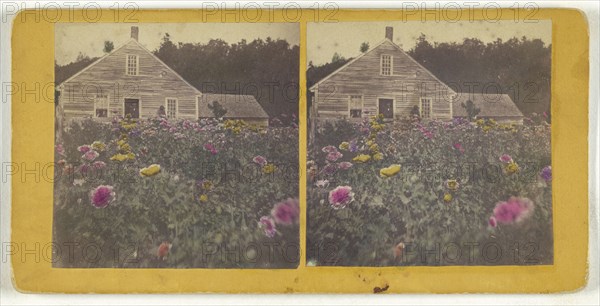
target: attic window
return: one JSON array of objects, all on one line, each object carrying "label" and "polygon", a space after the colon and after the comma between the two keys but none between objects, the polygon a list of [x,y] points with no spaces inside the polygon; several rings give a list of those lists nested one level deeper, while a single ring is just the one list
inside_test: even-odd
[{"label": "attic window", "polygon": [[393,61],[393,57],[390,55],[382,54],[380,63],[381,67],[380,71],[381,75],[383,75],[388,76],[393,74],[392,65]]},{"label": "attic window", "polygon": [[139,74],[139,67],[138,56],[136,55],[127,55],[126,66],[126,74],[129,75],[134,75],[134,76]]}]

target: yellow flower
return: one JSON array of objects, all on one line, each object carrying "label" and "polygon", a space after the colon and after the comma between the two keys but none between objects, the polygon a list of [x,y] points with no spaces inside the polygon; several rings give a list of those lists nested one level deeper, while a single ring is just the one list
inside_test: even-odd
[{"label": "yellow flower", "polygon": [[160,165],[156,164],[152,164],[146,168],[144,168],[140,170],[140,175],[144,177],[149,177],[153,176],[157,174],[161,171],[161,169]]},{"label": "yellow flower", "polygon": [[379,151],[379,148],[377,144],[375,143],[371,145],[370,144],[369,148],[371,152],[375,153]]},{"label": "yellow flower", "polygon": [[478,119],[477,121],[476,119],[476,124],[480,126],[484,125],[485,121],[484,119]]},{"label": "yellow flower", "polygon": [[382,154],[378,152],[379,153],[375,153],[372,157],[375,161],[379,161],[383,159],[383,155]]},{"label": "yellow flower", "polygon": [[121,145],[119,145],[120,150],[124,152],[130,152],[131,150],[131,146],[129,144],[125,143]]},{"label": "yellow flower", "polygon": [[115,161],[120,161],[120,162],[124,161],[128,159],[128,157],[127,155],[118,153],[118,154],[113,155],[110,159],[110,160]]},{"label": "yellow flower", "polygon": [[353,161],[359,163],[363,163],[368,162],[371,158],[371,156],[370,155],[362,154],[353,158]]},{"label": "yellow flower", "polygon": [[377,118],[379,119],[383,119],[384,117],[384,115],[382,114],[378,114]]},{"label": "yellow flower", "polygon": [[135,159],[135,154],[131,152],[130,152],[128,153],[127,153],[126,157],[131,160]]},{"label": "yellow flower", "polygon": [[445,193],[443,197],[444,202],[448,203],[452,201],[453,197],[452,194],[448,193]]},{"label": "yellow flower", "polygon": [[125,138],[118,141],[117,140],[117,145],[120,147],[126,144],[126,136]]},{"label": "yellow flower", "polygon": [[199,201],[202,202],[207,202],[208,200],[208,196],[205,194],[203,194],[199,196]]},{"label": "yellow flower", "polygon": [[453,190],[453,191],[458,189],[459,185],[458,181],[454,179],[451,179],[446,181],[446,187],[451,190]]},{"label": "yellow flower", "polygon": [[105,150],[106,146],[103,142],[99,141],[94,141],[91,146],[92,146],[93,149],[99,152],[101,152]]},{"label": "yellow flower", "polygon": [[483,127],[483,130],[486,134],[490,129],[491,131],[492,127],[488,125],[487,125]]},{"label": "yellow flower", "polygon": [[268,164],[263,166],[262,171],[265,174],[270,174],[274,172],[276,168],[274,164]]},{"label": "yellow flower", "polygon": [[374,141],[370,140],[369,139],[366,143],[366,145],[370,147],[370,146],[374,144]]},{"label": "yellow flower", "polygon": [[204,180],[202,183],[202,188],[205,190],[211,190],[213,186],[213,185],[212,181],[208,180]]},{"label": "yellow flower", "polygon": [[342,142],[341,144],[340,142],[339,149],[342,150],[348,150],[349,148],[349,143],[347,142]]},{"label": "yellow flower", "polygon": [[400,172],[401,166],[397,164],[394,164],[386,168],[382,168],[380,171],[380,176],[384,178],[391,177]]},{"label": "yellow flower", "polygon": [[513,161],[511,161],[505,166],[505,170],[508,174],[512,174],[517,173],[521,170],[520,169],[517,163]]},{"label": "yellow flower", "polygon": [[239,127],[234,127],[232,130],[233,133],[235,134],[239,134],[241,132],[241,128]]}]

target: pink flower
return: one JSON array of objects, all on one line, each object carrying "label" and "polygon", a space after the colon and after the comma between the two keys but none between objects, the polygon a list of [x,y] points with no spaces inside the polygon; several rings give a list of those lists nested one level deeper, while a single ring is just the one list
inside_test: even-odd
[{"label": "pink flower", "polygon": [[534,204],[530,199],[526,198],[515,197],[511,197],[508,201],[504,202],[504,201],[497,203],[493,211],[493,216],[497,222],[504,224],[518,223],[528,218],[532,215],[534,208]]},{"label": "pink flower", "polygon": [[461,143],[455,143],[453,146],[453,148],[461,153],[464,153],[465,152],[464,148],[463,148]]},{"label": "pink flower", "polygon": [[101,161],[95,161],[92,165],[94,169],[98,170],[102,169],[106,167],[106,163],[105,163]]},{"label": "pink flower", "polygon": [[56,151],[59,155],[64,156],[65,156],[64,147],[63,148],[62,144],[57,144],[55,148],[56,148]]},{"label": "pink flower", "polygon": [[218,152],[214,146],[210,143],[205,143],[207,144],[203,144],[205,145],[203,146],[205,150],[210,152],[212,155],[216,155]]},{"label": "pink flower", "polygon": [[339,209],[344,208],[350,203],[354,200],[354,194],[350,186],[339,186],[329,192],[329,202],[331,206],[335,209]]},{"label": "pink flower", "polygon": [[92,150],[91,146],[87,145],[82,145],[77,148],[79,152],[83,153],[87,153],[88,151]]},{"label": "pink flower", "polygon": [[323,146],[322,151],[326,153],[330,153],[337,152],[337,148],[335,146],[329,145],[324,147]]},{"label": "pink flower", "polygon": [[276,223],[287,225],[294,223],[298,221],[300,211],[299,208],[299,203],[297,199],[290,198],[286,200],[275,205],[271,212],[271,214],[274,219]]},{"label": "pink flower", "polygon": [[254,163],[255,163],[262,166],[266,165],[268,162],[266,158],[262,156],[258,155],[252,159]]},{"label": "pink flower", "polygon": [[88,161],[92,161],[96,159],[99,155],[99,153],[94,150],[90,150],[90,151],[85,152],[82,158],[88,160]]},{"label": "pink flower", "polygon": [[116,197],[116,193],[113,191],[113,187],[108,185],[100,185],[95,189],[90,192],[90,198],[91,204],[98,208],[103,208],[107,207],[110,203],[114,201]]},{"label": "pink flower", "polygon": [[338,168],[344,170],[346,170],[352,167],[353,165],[352,163],[348,162],[341,162],[337,164]]},{"label": "pink flower", "polygon": [[493,216],[491,216],[488,221],[488,222],[490,226],[495,228],[496,226],[497,228],[497,221],[495,217]]},{"label": "pink flower", "polygon": [[499,158],[501,162],[505,163],[509,163],[513,160],[511,156],[507,154],[504,154]]},{"label": "pink flower", "polygon": [[333,162],[337,161],[339,158],[343,157],[343,154],[339,152],[335,151],[336,152],[331,152],[327,154],[326,159]]},{"label": "pink flower", "polygon": [[274,220],[271,217],[267,216],[263,216],[262,218],[261,216],[259,223],[259,227],[263,229],[265,233],[266,236],[270,238],[274,237],[277,232]]}]

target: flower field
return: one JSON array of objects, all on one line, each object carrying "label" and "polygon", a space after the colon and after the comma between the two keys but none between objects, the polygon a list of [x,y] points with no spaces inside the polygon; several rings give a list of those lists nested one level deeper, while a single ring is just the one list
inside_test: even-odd
[{"label": "flower field", "polygon": [[297,118],[287,117],[273,121],[269,128],[248,125],[240,120],[200,120],[196,122],[185,120],[168,120],[164,117],[136,120],[116,117],[112,122],[101,122],[90,119],[71,121],[57,137],[54,200],[53,241],[64,250],[68,246],[72,251],[53,256],[55,267],[191,268],[295,268],[299,260],[298,145]]},{"label": "flower field", "polygon": [[450,265],[514,265],[553,264],[550,126],[542,115],[535,115],[522,125],[496,122],[492,119],[480,119],[474,122],[458,119],[451,121],[420,121],[417,117],[395,122],[384,122],[382,117],[374,117],[359,123],[340,121],[321,124],[308,151],[307,240],[307,265],[362,266]]}]

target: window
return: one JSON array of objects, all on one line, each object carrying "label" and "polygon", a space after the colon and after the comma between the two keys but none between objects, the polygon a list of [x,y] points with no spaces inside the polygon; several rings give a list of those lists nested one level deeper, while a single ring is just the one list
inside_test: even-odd
[{"label": "window", "polygon": [[177,99],[171,98],[167,98],[166,101],[166,112],[167,118],[176,118],[177,116]]},{"label": "window", "polygon": [[129,75],[138,75],[139,69],[138,56],[136,55],[127,55],[126,68],[126,74]]},{"label": "window", "polygon": [[96,95],[94,101],[95,117],[100,118],[107,118],[108,114],[109,100],[107,95]]},{"label": "window", "polygon": [[383,54],[382,56],[381,54],[381,75],[385,75],[388,76],[393,74],[392,67],[393,59],[391,55],[387,55]]},{"label": "window", "polygon": [[362,114],[363,103],[362,99],[363,100],[361,95],[351,95],[350,98],[349,102],[349,106],[350,118],[361,118]]},{"label": "window", "polygon": [[431,116],[431,99],[427,99],[423,98],[421,100],[421,107],[420,111],[421,115],[421,118],[430,118]]}]

